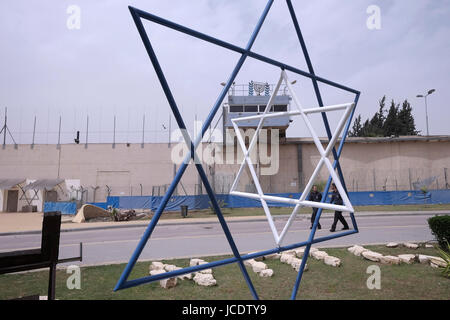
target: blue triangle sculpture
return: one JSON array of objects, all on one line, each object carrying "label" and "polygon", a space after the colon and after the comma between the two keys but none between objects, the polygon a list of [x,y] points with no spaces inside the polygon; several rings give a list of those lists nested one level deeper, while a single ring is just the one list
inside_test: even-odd
[{"label": "blue triangle sculpture", "polygon": [[[178,125],[182,132],[186,133],[186,127],[149,39],[141,19],[144,19],[241,54],[239,61],[232,71],[225,85],[212,108],[196,140],[192,141],[187,133],[184,137],[185,142],[190,147],[190,151],[181,165],[148,226],[117,283],[114,291],[128,288],[148,283],[233,263],[237,263],[254,299],[259,299],[243,261],[305,246],[304,256],[291,295],[291,300],[296,298],[298,290],[309,253],[312,244],[350,235],[359,232],[353,212],[350,212],[353,229],[336,234],[315,238],[315,234],[322,211],[322,209],[318,209],[308,240],[298,243],[280,246],[272,249],[245,255],[241,255],[236,245],[221,211],[215,194],[208,180],[202,165],[197,159],[196,150],[203,136],[208,129],[221,104],[245,61],[249,57],[311,79],[319,106],[324,106],[318,84],[319,82],[351,93],[355,95],[354,102],[356,106],[360,95],[359,91],[320,77],[315,75],[291,0],[286,0],[287,6],[308,67],[308,71],[304,71],[297,68],[250,51],[254,42],[269,12],[274,0],[268,0],[261,16],[245,48],[240,47],[191,29],[138,9],[131,7],[129,9],[141,38]],[[214,210],[232,251],[234,257],[218,261],[156,275],[129,280],[129,276],[160,218],[177,185],[180,181],[192,158],[209,197]],[[338,149],[333,148],[333,166],[337,171],[342,184],[347,193],[344,178],[339,164],[339,160],[355,110],[355,107],[346,124]],[[329,139],[332,135],[326,114],[322,113],[323,122]],[[331,183],[331,176],[325,187],[324,194],[328,193]],[[323,196],[322,201],[326,201],[327,197]]]}]

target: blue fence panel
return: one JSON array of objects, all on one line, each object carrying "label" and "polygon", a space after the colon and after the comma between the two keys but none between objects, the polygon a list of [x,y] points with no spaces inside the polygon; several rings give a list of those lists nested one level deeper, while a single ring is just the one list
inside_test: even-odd
[{"label": "blue fence panel", "polygon": [[44,205],[44,212],[60,211],[62,215],[63,214],[68,214],[72,215],[76,214],[77,210],[77,207],[75,202],[45,202]]},{"label": "blue fence panel", "polygon": [[[424,193],[421,191],[383,191],[361,192],[349,192],[349,196],[350,200],[354,206],[383,205],[408,205],[431,204],[439,204],[450,203],[450,190],[434,190]],[[147,209],[156,210],[163,197],[161,196],[127,196],[123,197],[108,197],[106,205],[110,205],[116,208],[125,209]],[[207,195],[199,195],[197,196],[172,196],[166,206],[165,211],[179,211],[181,205],[187,205],[190,210],[198,210],[210,208],[210,202]],[[250,208],[261,207],[260,201],[253,199],[237,196],[225,194],[217,194],[218,203],[225,208]],[[278,194],[269,194],[275,196],[297,199],[301,196],[301,193],[282,193]],[[283,207],[292,207],[293,205],[282,203],[267,201],[268,206]],[[328,198],[332,197],[329,193]]]},{"label": "blue fence panel", "polygon": [[85,203],[88,204],[96,206],[101,208],[105,210],[107,210],[108,204],[107,202],[89,202]]},{"label": "blue fence panel", "polygon": [[107,206],[110,206],[114,208],[119,208],[119,201],[120,197],[118,196],[110,196],[108,197],[107,198]]},{"label": "blue fence panel", "polygon": [[[189,195],[187,196],[172,196],[166,206],[165,211],[177,211],[181,210],[181,205],[187,205],[189,210],[197,210],[206,209],[210,207],[209,197],[206,195],[199,195],[195,196]],[[158,197],[153,197],[152,202],[152,210],[156,210],[162,200],[163,196],[156,196]],[[217,197],[218,201],[226,201],[228,195],[218,195]]]},{"label": "blue fence panel", "polygon": [[431,203],[436,204],[443,204],[450,203],[450,190],[434,190],[429,192],[431,195],[430,199]]}]

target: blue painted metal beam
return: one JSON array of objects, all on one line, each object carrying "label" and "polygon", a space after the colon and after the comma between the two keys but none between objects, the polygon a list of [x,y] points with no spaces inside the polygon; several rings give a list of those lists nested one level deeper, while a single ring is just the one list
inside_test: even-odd
[{"label": "blue painted metal beam", "polygon": [[[323,210],[319,208],[316,215],[310,235],[304,252],[304,256],[308,258],[310,250],[312,244],[315,243],[314,240],[315,233]],[[340,156],[342,152],[343,148],[355,110],[354,108],[348,120],[344,129],[343,137],[341,140],[337,153],[337,158],[333,164],[333,168],[336,168],[337,163]],[[292,291],[291,299],[295,301],[306,264],[307,258],[303,259]],[[328,192],[331,185],[332,180],[331,176],[330,176],[324,189],[324,195],[322,198],[321,202],[326,202]],[[354,215],[355,214],[351,212],[350,214],[354,230],[348,231],[348,234],[357,233],[359,232]],[[327,237],[323,237],[318,239],[320,242],[328,240],[333,239],[332,235]],[[359,99],[359,94],[357,94],[354,100],[355,106]]]},{"label": "blue painted metal beam", "polygon": [[213,37],[186,27],[168,20],[162,18],[141,10],[131,7],[130,10],[134,10],[139,17],[148,20],[175,30],[203,40],[241,54],[247,54],[248,56],[261,61],[298,74],[315,80],[340,89],[357,94],[359,91],[342,85],[337,83],[315,75],[278,61],[261,55],[240,47],[218,39]]},{"label": "blue painted metal beam", "polygon": [[[244,265],[245,260],[306,246],[305,255],[294,288],[292,297],[295,298],[311,245],[317,243],[349,235],[358,232],[353,213],[351,215],[354,230],[344,232],[314,239],[315,231],[323,209],[319,209],[312,231],[307,241],[242,256],[239,252],[235,244],[205,173],[202,165],[197,161],[196,150],[232,84],[247,57],[253,58],[309,78],[313,80],[319,105],[323,105],[317,82],[323,83],[356,94],[355,104],[360,96],[358,91],[315,75],[290,0],[286,0],[308,64],[309,72],[304,71],[255,53],[250,50],[273,3],[273,0],[269,0],[255,28],[245,49],[169,21],[135,8],[129,7],[132,16],[168,101],[180,129],[185,131],[184,137],[186,144],[191,147],[189,152],[157,209],[154,216],[141,239],[130,260],[122,274],[114,290],[118,290],[197,271],[232,263],[238,263],[252,295],[256,300],[258,297]],[[224,232],[232,250],[234,257],[199,266],[186,268],[158,275],[145,277],[128,281],[129,275],[159,220],[162,213],[192,158],[196,167]],[[186,129],[183,120],[144,28],[141,19],[145,19],[209,42],[241,54],[240,58],[209,114],[202,128],[201,132],[193,143]],[[354,113],[354,109],[345,129],[338,151],[334,152],[335,158],[334,167],[340,168],[338,160]],[[328,120],[324,114],[324,123],[330,138]],[[326,192],[328,192],[331,182],[331,178],[327,181]],[[324,196],[322,201],[327,200]],[[343,181],[342,172],[340,175]]]},{"label": "blue painted metal beam", "polygon": [[[308,51],[296,16],[291,0],[286,0],[288,7],[297,35],[299,42],[300,42],[304,57],[306,61],[308,69],[310,74],[315,75],[315,74]],[[313,86],[318,103],[320,107],[323,107],[324,105],[317,81],[315,78],[311,78]],[[324,124],[329,141],[332,139],[332,134],[326,113],[323,112],[321,113]],[[337,168],[340,179],[344,189],[348,195],[348,192],[343,175],[341,167],[338,160],[337,163]],[[339,160],[338,159],[335,147],[333,145],[332,151],[334,159]]]},{"label": "blue painted metal beam", "polygon": [[[234,257],[216,261],[200,265],[181,269],[152,276],[149,276],[126,281],[120,289],[124,289],[134,287],[142,284],[149,283],[169,278],[171,278],[207,269],[232,264],[238,262],[238,258]],[[276,253],[280,253],[285,251],[294,249],[308,245],[308,241],[298,243],[279,247],[241,256],[242,261],[265,256]],[[315,239],[311,242],[314,244],[346,236],[357,233],[355,230],[350,230],[344,232]]]},{"label": "blue painted metal beam", "polygon": [[[201,132],[196,140],[195,145],[190,141],[189,137],[185,137],[185,142],[191,146],[191,156],[195,159],[195,151],[203,136],[207,130],[241,67],[247,57],[247,54],[250,50],[273,3],[273,0],[269,0],[251,36],[244,53],[243,53],[210,113],[204,123]],[[117,284],[114,290],[119,290],[125,286],[130,273],[152,233],[162,213],[186,169],[188,165],[189,161],[184,161],[180,167],[173,181],[155,213],[150,224],[147,228]],[[157,58],[151,45],[140,18],[142,11],[129,7],[132,16],[151,61],[154,67],[180,129],[186,129],[180,113],[171,92]],[[258,300],[257,293],[253,286],[242,259],[231,235],[219,206],[216,198],[201,164],[196,162],[196,167],[203,183],[206,189],[224,232],[253,297]],[[138,278],[133,282],[139,282]]]}]

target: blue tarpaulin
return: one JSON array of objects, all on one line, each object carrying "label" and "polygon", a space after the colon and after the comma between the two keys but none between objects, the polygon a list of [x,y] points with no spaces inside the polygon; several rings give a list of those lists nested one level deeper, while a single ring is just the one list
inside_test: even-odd
[{"label": "blue tarpaulin", "polygon": [[[425,193],[421,191],[384,191],[362,192],[349,192],[349,196],[350,200],[354,206],[381,205],[392,205],[437,204],[450,203],[450,190],[433,190]],[[163,198],[162,196],[128,196],[124,197],[108,197],[107,204],[119,209],[147,209],[156,210]],[[210,208],[210,201],[208,195],[199,195],[197,196],[172,196],[166,206],[165,211],[179,211],[181,205],[187,205],[190,210],[195,209],[205,209]],[[251,199],[227,194],[218,194],[217,198],[221,207],[228,208],[242,208],[261,207],[260,200]],[[282,193],[269,195],[298,199],[302,193]],[[284,207],[288,207],[293,205],[274,202],[268,202],[268,206]]]},{"label": "blue tarpaulin", "polygon": [[[383,191],[361,192],[349,192],[349,196],[350,200],[354,206],[380,205],[407,205],[430,204],[446,204],[450,203],[450,190],[433,190],[428,192],[416,191]],[[163,198],[162,196],[112,196],[107,198],[107,202],[95,203],[89,203],[105,209],[109,206],[120,209],[149,209],[153,211],[157,209]],[[211,207],[210,200],[207,195],[199,195],[197,196],[172,196],[166,206],[165,211],[180,211],[182,205],[187,205],[189,210],[196,210],[207,209]],[[218,194],[217,197],[220,206],[226,208],[244,208],[261,207],[260,201],[258,200],[225,194]],[[46,202],[44,205],[44,212],[55,211],[61,211],[62,214],[76,214],[76,202]],[[301,195],[300,193],[282,193],[269,195],[298,199]],[[289,207],[294,206],[289,204],[273,202],[267,202],[268,206],[281,207]]]},{"label": "blue tarpaulin", "polygon": [[76,214],[77,208],[76,203],[74,202],[45,202],[44,205],[44,212],[60,211],[62,215],[63,214]]}]

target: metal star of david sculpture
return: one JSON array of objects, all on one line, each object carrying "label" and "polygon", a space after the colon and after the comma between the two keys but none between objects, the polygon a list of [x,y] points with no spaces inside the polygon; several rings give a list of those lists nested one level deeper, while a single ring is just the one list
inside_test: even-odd
[{"label": "metal star of david sculpture", "polygon": [[[268,0],[261,16],[245,48],[240,47],[218,39],[135,8],[129,7],[130,12],[178,125],[190,150],[180,166],[174,179],[169,187],[116,285],[115,291],[136,286],[142,284],[161,280],[233,263],[237,263],[254,299],[258,299],[257,293],[244,265],[244,261],[305,246],[304,256],[290,298],[295,300],[311,246],[313,244],[356,233],[358,230],[351,205],[348,199],[342,171],[339,164],[339,160],[351,122],[360,93],[356,90],[315,75],[297,19],[292,5],[291,0],[285,0],[308,67],[308,72],[250,51],[254,42],[269,12],[274,0]],[[324,194],[327,194],[333,179],[344,201],[344,206],[341,206],[342,211],[349,211],[353,226],[353,229],[341,233],[315,238],[315,233],[323,208],[336,208],[325,202],[327,197],[322,198],[310,235],[306,241],[281,246],[280,244],[285,232],[275,238],[278,244],[276,248],[250,254],[241,255],[233,239],[202,165],[198,160],[196,150],[243,64],[248,57],[261,61],[280,68],[282,73],[282,79],[286,80],[286,70],[311,79],[320,108],[302,109],[295,100],[299,113],[308,125],[306,114],[314,112],[321,112],[322,117],[329,141],[328,147],[324,150],[313,130],[310,129],[317,147],[321,153],[321,160],[318,168],[325,164],[330,172],[330,176],[325,187]],[[205,264],[150,276],[129,280],[129,276],[160,218],[176,187],[190,162],[193,160],[232,251],[233,257]],[[171,91],[144,27],[141,18],[150,21],[241,54],[239,61],[232,71],[203,125],[201,132],[192,142]],[[318,84],[318,82],[355,94],[355,98],[352,104],[324,107]],[[338,127],[344,130],[337,151],[334,146],[339,133],[332,135],[325,112],[336,109],[345,109],[345,116]],[[295,207],[290,219],[294,216],[299,206],[313,206],[304,198],[309,190],[308,185],[299,200],[290,200]],[[333,165],[327,157],[332,152],[334,159]],[[265,195],[259,193],[257,198],[268,199]],[[337,169],[337,175],[333,172]],[[289,221],[285,228],[290,225]]]},{"label": "metal star of david sculpture", "polygon": [[[354,103],[350,103],[323,107],[319,108],[312,108],[304,109],[301,105],[297,96],[293,90],[290,82],[285,71],[283,69],[279,80],[262,114],[251,116],[235,118],[231,120],[238,141],[243,151],[244,158],[237,175],[231,187],[230,194],[243,197],[259,200],[261,203],[267,218],[276,243],[280,246],[299,209],[303,206],[349,212],[354,212],[353,208],[343,187],[328,157],[340,134],[354,107]],[[286,115],[290,116],[301,115],[306,125],[312,136],[321,158],[314,171],[309,181],[298,200],[282,197],[265,195],[262,189],[250,156],[252,150],[256,144],[257,138],[266,118],[271,118],[282,117]],[[343,205],[337,205],[325,203],[321,203],[305,200],[310,191],[320,171],[324,164],[325,164],[343,200]],[[324,149],[311,123],[308,118],[308,114],[337,111],[342,109],[346,110],[345,111],[326,149]],[[295,206],[285,226],[280,235],[276,229],[267,201],[292,204]],[[275,98],[282,82],[287,86],[297,110],[292,110],[281,112],[269,113],[272,107]],[[237,122],[260,119],[259,123],[247,149]],[[243,192],[235,190],[243,170],[247,166],[249,170],[258,194],[253,193]]]}]

